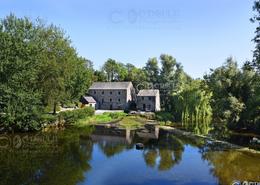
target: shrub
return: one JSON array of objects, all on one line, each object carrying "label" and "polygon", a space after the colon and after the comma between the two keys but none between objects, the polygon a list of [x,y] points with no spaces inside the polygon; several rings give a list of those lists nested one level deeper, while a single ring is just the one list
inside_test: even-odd
[{"label": "shrub", "polygon": [[42,117],[42,122],[45,123],[50,124],[55,122],[58,118],[58,116],[57,115],[49,114],[43,114]]},{"label": "shrub", "polygon": [[154,120],[155,118],[155,114],[153,113],[143,113],[145,114],[140,114],[139,116],[146,119],[150,120]]},{"label": "shrub", "polygon": [[107,115],[113,119],[119,119],[125,116],[126,114],[127,113],[119,112],[115,112],[111,113],[105,113],[103,114]]},{"label": "shrub", "polygon": [[173,117],[172,113],[166,112],[156,112],[155,115],[155,119],[159,121],[165,121],[163,122],[169,121],[173,121],[174,117]]},{"label": "shrub", "polygon": [[89,107],[86,107],[84,108],[71,111],[67,111],[63,112],[60,113],[61,118],[63,118],[65,122],[65,124],[73,124],[77,122],[78,120],[91,116],[93,116],[95,111],[93,108]]}]

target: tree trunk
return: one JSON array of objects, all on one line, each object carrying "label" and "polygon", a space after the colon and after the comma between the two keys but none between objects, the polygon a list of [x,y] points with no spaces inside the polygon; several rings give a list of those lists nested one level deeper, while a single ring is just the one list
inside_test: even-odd
[{"label": "tree trunk", "polygon": [[55,116],[56,112],[56,109],[57,103],[55,101],[53,108],[53,113]]}]

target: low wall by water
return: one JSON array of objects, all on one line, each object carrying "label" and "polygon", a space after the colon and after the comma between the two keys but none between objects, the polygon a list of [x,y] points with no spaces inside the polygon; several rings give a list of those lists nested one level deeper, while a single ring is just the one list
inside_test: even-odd
[{"label": "low wall by water", "polygon": [[256,153],[260,154],[260,151],[255,150],[250,148],[241,146],[224,141],[218,140],[207,136],[195,134],[190,132],[185,131],[171,127],[167,126],[160,126],[160,130],[161,129],[170,133],[177,134],[175,135],[185,136],[191,138],[195,138],[193,139],[200,138],[205,139],[210,141],[217,145],[221,145],[222,149],[221,147],[222,150],[229,149],[234,149],[239,151],[243,151],[247,152]]}]

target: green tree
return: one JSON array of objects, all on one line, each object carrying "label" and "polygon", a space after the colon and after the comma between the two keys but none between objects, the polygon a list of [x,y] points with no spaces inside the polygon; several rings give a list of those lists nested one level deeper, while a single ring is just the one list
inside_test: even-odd
[{"label": "green tree", "polygon": [[199,123],[203,124],[206,123],[202,121],[206,120],[211,119],[212,113],[212,109],[210,103],[212,94],[201,80],[194,80],[179,92],[173,94],[172,100],[173,110],[175,117],[176,121],[181,121],[185,123]]},{"label": "green tree", "polygon": [[145,72],[147,77],[147,81],[150,83],[155,84],[159,82],[159,68],[157,58],[149,58],[144,69]]},{"label": "green tree", "polygon": [[[224,65],[214,70],[211,70],[211,74],[205,76],[205,78],[206,82],[210,89],[213,93],[212,105],[214,117],[218,118],[222,121],[231,121],[232,117],[232,108],[236,105],[232,105],[233,102],[235,104],[242,100],[239,96],[239,91],[238,89],[240,88],[239,83],[241,74],[239,69],[238,69],[236,61],[235,62],[233,58],[228,58]],[[235,114],[240,114],[241,110],[240,111]],[[235,119],[238,120],[238,118]],[[235,115],[238,116],[240,115]]]},{"label": "green tree", "polygon": [[107,79],[107,77],[104,71],[102,70],[95,70],[94,72],[94,76],[93,79],[94,77],[93,81],[98,82],[105,82]]},{"label": "green tree", "polygon": [[27,18],[21,19],[18,18],[13,15],[11,15],[1,20],[0,25],[0,103],[0,127],[16,130],[26,130],[39,127],[40,114],[42,110],[41,101],[42,92],[38,87],[38,76],[43,63],[39,62],[44,58],[38,45],[38,40],[40,40],[38,33],[41,26],[39,22],[33,23]]},{"label": "green tree", "polygon": [[79,57],[81,58],[76,58],[75,62],[73,64],[74,66],[70,68],[70,74],[68,78],[65,82],[65,91],[67,95],[67,99],[63,100],[66,102],[68,100],[72,102],[73,101],[78,102],[80,96],[85,94],[87,89],[89,88],[92,83],[94,76],[94,71],[92,66],[92,62],[89,61],[89,60]]},{"label": "green tree", "polygon": [[259,91],[259,76],[257,72],[245,66],[241,69],[239,69],[236,62],[232,58],[228,58],[224,65],[211,71],[211,73],[205,76],[205,80],[210,89],[213,93],[213,95],[211,103],[213,110],[214,117],[222,121],[226,122],[229,127],[233,129],[237,129],[246,128],[250,130],[256,130],[260,128],[259,123],[260,125],[259,116],[260,110],[259,106],[260,102]]},{"label": "green tree", "polygon": [[60,103],[77,101],[91,83],[93,78],[93,74],[92,64],[88,61],[78,56],[76,50],[71,46],[71,42],[61,29],[53,25],[44,25],[41,20],[32,21],[27,18],[17,18],[13,14],[1,20],[0,25],[0,83],[0,115],[1,119],[0,126],[5,128],[21,130],[38,129],[41,125],[41,118],[43,113],[44,107],[52,107],[53,113],[56,113],[56,108]]},{"label": "green tree", "polygon": [[108,59],[103,66],[102,69],[106,75],[107,77],[107,81],[115,81],[116,77],[118,73],[119,67],[116,61],[112,59]]},{"label": "green tree", "polygon": [[258,71],[259,74],[260,70],[260,25],[259,27],[260,19],[260,1],[258,0],[256,0],[254,3],[253,10],[257,13],[250,19],[252,23],[257,23],[257,27],[255,31],[256,36],[253,39],[253,40],[255,43],[256,44],[253,56],[253,58],[252,62],[248,62],[245,64],[249,64],[252,67]]},{"label": "green tree", "polygon": [[136,89],[137,89],[139,84],[141,84],[145,81],[147,81],[146,76],[146,74],[144,70],[136,67],[133,65],[128,63],[127,65],[126,63],[127,75],[125,81],[131,81]]},{"label": "green tree", "polygon": [[170,110],[172,105],[171,106],[170,100],[171,94],[174,88],[174,79],[176,63],[176,59],[169,55],[163,54],[160,57],[161,63],[160,78],[160,96],[162,107],[164,107],[165,110],[168,111]]}]

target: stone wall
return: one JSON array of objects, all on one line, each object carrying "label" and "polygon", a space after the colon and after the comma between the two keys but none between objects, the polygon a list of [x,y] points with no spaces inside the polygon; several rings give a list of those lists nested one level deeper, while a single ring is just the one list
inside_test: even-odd
[{"label": "stone wall", "polygon": [[137,110],[146,111],[150,111],[154,112],[155,110],[156,103],[155,101],[155,97],[153,96],[138,96],[137,99]]},{"label": "stone wall", "polygon": [[160,99],[159,95],[157,96],[137,96],[137,110],[146,111],[152,111],[150,112],[160,111]]},{"label": "stone wall", "polygon": [[97,102],[97,106],[96,104],[97,109],[112,110],[123,110],[128,108],[128,101],[131,101],[132,99],[130,93],[131,95],[129,88],[128,90],[124,89],[125,90],[120,89],[116,90],[111,90],[103,89],[105,90],[100,89],[96,89],[96,90],[91,89],[90,91],[89,89],[89,95],[91,95]]}]

